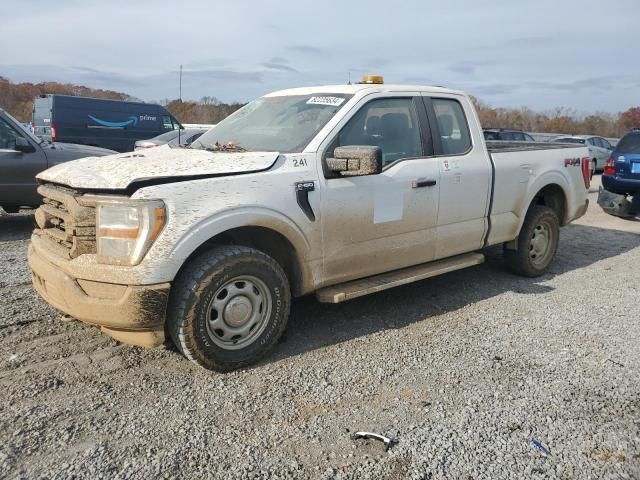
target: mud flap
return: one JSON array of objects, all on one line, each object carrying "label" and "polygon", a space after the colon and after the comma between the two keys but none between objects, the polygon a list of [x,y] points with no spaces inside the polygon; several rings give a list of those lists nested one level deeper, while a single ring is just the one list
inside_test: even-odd
[{"label": "mud flap", "polygon": [[630,218],[635,216],[639,213],[637,209],[639,201],[630,202],[626,195],[615,194],[601,187],[600,186],[597,203],[607,213],[611,215],[626,218]]}]

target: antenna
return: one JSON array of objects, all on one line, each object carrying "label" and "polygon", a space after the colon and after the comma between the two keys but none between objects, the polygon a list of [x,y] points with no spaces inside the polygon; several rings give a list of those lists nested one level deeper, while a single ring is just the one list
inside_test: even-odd
[{"label": "antenna", "polygon": [[353,84],[351,82],[350,74],[350,71],[348,71],[348,85],[349,85]]}]

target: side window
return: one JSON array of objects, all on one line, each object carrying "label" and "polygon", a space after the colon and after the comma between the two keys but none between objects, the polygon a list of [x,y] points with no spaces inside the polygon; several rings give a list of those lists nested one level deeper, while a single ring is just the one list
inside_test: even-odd
[{"label": "side window", "polygon": [[196,134],[192,136],[192,137],[188,139],[188,144],[190,144],[192,143],[200,137],[203,133],[196,133]]},{"label": "side window", "polygon": [[412,98],[391,98],[374,100],[363,106],[349,121],[342,129],[332,147],[355,145],[367,145],[378,146],[382,149],[383,161],[383,166],[402,158],[418,157],[423,155],[420,131],[417,112]]},{"label": "side window", "polygon": [[173,129],[176,130],[181,128],[181,126],[179,122],[174,118],[172,116]]},{"label": "side window", "polygon": [[523,134],[524,138],[524,141],[530,142],[534,142],[535,141],[534,139],[531,135],[525,133]]},{"label": "side window", "polygon": [[471,141],[470,134],[463,110],[459,102],[451,99],[433,98],[432,100],[438,126],[444,155],[458,155],[467,152],[471,147]]},{"label": "side window", "polygon": [[162,123],[162,128],[165,130],[173,130],[174,128],[171,117],[169,116],[163,116],[161,117]]},{"label": "side window", "polygon": [[512,141],[513,139],[513,135],[509,132],[500,132],[500,140],[505,141]]},{"label": "side window", "polygon": [[589,138],[588,140],[587,138],[587,143],[592,146],[596,146],[597,145],[596,143],[596,139],[594,138]]},{"label": "side window", "polygon": [[15,131],[15,129],[2,118],[0,118],[0,149],[15,150],[16,139],[23,136]]},{"label": "side window", "polygon": [[601,138],[601,141],[603,145],[603,148],[610,150],[613,150],[613,146],[611,145],[609,141],[603,138]]},{"label": "side window", "polygon": [[498,140],[498,134],[494,132],[484,132],[484,136],[485,140]]}]

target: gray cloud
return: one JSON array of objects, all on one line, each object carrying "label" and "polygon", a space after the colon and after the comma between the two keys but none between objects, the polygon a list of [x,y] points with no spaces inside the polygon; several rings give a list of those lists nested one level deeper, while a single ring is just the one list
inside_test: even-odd
[{"label": "gray cloud", "polygon": [[484,61],[462,61],[464,62],[459,62],[448,66],[448,69],[456,73],[467,74],[473,74],[478,67],[484,66],[489,64],[492,62]]},{"label": "gray cloud", "polygon": [[588,89],[601,90],[614,88],[620,82],[621,78],[618,76],[606,76],[587,78],[569,82],[557,82],[539,81],[529,82],[529,85],[535,88],[552,90],[567,91],[572,91]]},{"label": "gray cloud", "polygon": [[114,88],[140,86],[144,84],[143,80],[134,77],[121,74],[88,67],[74,66],[72,69],[80,73],[79,77],[85,82],[97,82],[103,84],[110,84],[114,86]]},{"label": "gray cloud", "polygon": [[[187,77],[196,78],[238,82],[259,83],[263,83],[263,73],[254,71],[244,72],[230,70],[214,69],[188,69],[183,71],[183,78]],[[171,73],[177,74],[179,71],[172,71]]]},{"label": "gray cloud", "polygon": [[262,62],[261,65],[271,70],[281,71],[288,72],[296,72],[298,71],[294,68],[288,65],[280,63],[274,62]]},{"label": "gray cloud", "polygon": [[306,45],[292,45],[285,48],[297,53],[308,55],[319,55],[323,53],[323,50],[317,47]]},{"label": "gray cloud", "polygon": [[507,95],[512,93],[516,91],[519,87],[519,85],[513,84],[489,84],[485,85],[469,86],[466,90],[471,94],[475,96],[485,96]]}]

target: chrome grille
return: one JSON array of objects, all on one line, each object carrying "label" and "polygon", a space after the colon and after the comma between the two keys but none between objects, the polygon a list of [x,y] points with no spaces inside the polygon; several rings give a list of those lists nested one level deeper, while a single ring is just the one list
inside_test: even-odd
[{"label": "chrome grille", "polygon": [[35,218],[39,228],[34,233],[46,242],[57,254],[71,259],[87,253],[96,253],[96,214],[94,201],[71,189],[55,185],[46,184],[38,187],[38,192],[43,198],[43,203],[36,211]]}]

